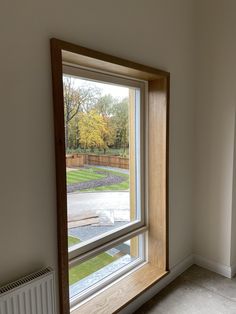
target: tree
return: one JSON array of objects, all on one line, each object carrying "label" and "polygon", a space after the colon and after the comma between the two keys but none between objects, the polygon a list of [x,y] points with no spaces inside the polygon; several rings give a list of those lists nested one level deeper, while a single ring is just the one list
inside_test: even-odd
[{"label": "tree", "polygon": [[[126,155],[126,149],[129,145],[129,123],[128,102],[128,98],[123,98],[125,99],[121,100],[114,98],[111,94],[107,94],[98,99],[98,101],[95,106],[96,110],[103,116],[105,120],[107,120],[108,125],[108,129],[111,133],[107,134],[107,146],[115,144],[115,148],[123,148],[123,155]],[[106,138],[104,138],[105,143],[106,142]],[[104,151],[105,154],[106,147]]]},{"label": "tree", "polygon": [[64,75],[63,79],[64,87],[64,108],[65,130],[65,138],[66,150],[71,149],[76,150],[81,147],[86,149],[89,148],[93,150],[94,148],[103,149],[104,155],[108,147],[123,148],[123,155],[126,155],[126,149],[129,145],[129,136],[128,99],[119,100],[108,94],[101,96],[101,89],[92,84],[83,80],[83,85],[81,82],[70,76]]},{"label": "tree", "polygon": [[80,134],[78,122],[79,118],[78,114],[77,114],[69,121],[68,126],[68,136],[67,149],[71,149],[74,150],[78,149],[79,145],[79,140]]},{"label": "tree", "polygon": [[[64,103],[64,108],[65,130],[65,140],[66,148],[70,148],[69,143],[69,130],[71,126],[70,123],[74,117],[76,117],[80,111],[88,111],[92,107],[93,107],[97,100],[100,96],[100,90],[91,86],[91,85],[76,86],[75,79],[69,76],[64,75],[63,78]],[[79,134],[79,130],[77,128],[76,134],[72,134],[78,138]]]},{"label": "tree", "polygon": [[106,151],[108,147],[114,144],[115,140],[116,133],[115,128],[115,126],[113,125],[111,117],[105,116],[103,116],[103,120],[105,125],[105,127],[102,132],[103,145],[101,147],[103,150],[104,154],[106,154]]},{"label": "tree", "polygon": [[128,100],[129,99],[125,98],[124,99],[116,104],[113,108],[113,115],[112,119],[116,130],[116,146],[123,148],[123,155],[126,155],[126,149],[129,145],[129,123],[128,104]]},{"label": "tree", "polygon": [[102,149],[106,149],[108,144],[108,139],[110,135],[111,130],[109,130],[107,121],[105,120],[103,116],[96,111],[96,110],[93,109],[88,112],[81,112],[79,115],[80,142],[81,146],[85,149],[89,149],[88,148],[92,151],[96,148]]},{"label": "tree", "polygon": [[116,135],[115,126],[112,119],[113,107],[116,105],[117,101],[112,95],[108,94],[106,94],[98,99],[98,101],[95,106],[96,111],[101,115],[102,115],[104,122],[106,125],[105,131],[102,135],[104,144],[103,145],[103,150],[104,154],[105,154],[108,147],[114,144]]},{"label": "tree", "polygon": [[100,97],[94,107],[94,110],[95,108],[97,112],[103,116],[111,116],[113,111],[113,106],[115,106],[117,102],[118,102],[116,98],[115,98],[111,95],[110,94],[106,94],[106,95]]}]

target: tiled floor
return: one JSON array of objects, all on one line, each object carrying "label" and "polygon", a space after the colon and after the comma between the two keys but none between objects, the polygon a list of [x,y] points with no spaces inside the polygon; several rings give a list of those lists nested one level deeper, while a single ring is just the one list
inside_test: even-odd
[{"label": "tiled floor", "polygon": [[194,265],[185,272],[168,286],[152,299],[141,307],[138,311],[134,312],[137,314],[199,314],[236,314],[236,278],[232,279],[231,280],[217,274]]}]

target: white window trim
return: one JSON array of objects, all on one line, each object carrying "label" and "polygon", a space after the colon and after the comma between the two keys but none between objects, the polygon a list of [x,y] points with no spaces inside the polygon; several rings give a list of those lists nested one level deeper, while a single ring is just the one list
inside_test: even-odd
[{"label": "white window trim", "polygon": [[69,248],[69,261],[78,257],[82,256],[86,253],[99,247],[103,246],[107,244],[107,248],[111,241],[118,239],[125,235],[132,234],[133,231],[137,231],[141,228],[146,226],[147,218],[147,211],[146,204],[147,204],[145,192],[145,171],[144,148],[144,146],[146,150],[145,132],[144,101],[145,100],[146,82],[142,80],[136,80],[122,77],[118,75],[117,76],[90,69],[77,67],[63,64],[63,74],[73,76],[78,78],[87,79],[99,82],[103,82],[111,84],[121,85],[121,86],[137,88],[140,90],[140,150],[141,156],[139,156],[140,170],[140,182],[135,184],[140,185],[140,201],[137,202],[140,204],[140,219],[135,220],[129,223],[114,230],[107,232],[92,239],[80,243]]},{"label": "white window trim", "polygon": [[[128,264],[129,265],[124,266],[113,273],[104,278],[99,282],[90,287],[89,287],[81,293],[70,298],[70,305],[71,311],[81,305],[84,301],[87,302],[89,297],[93,298],[95,294],[99,293],[102,290],[107,289],[117,282],[117,280],[121,279],[128,275],[133,271],[144,265],[148,262],[147,259],[147,233],[143,233],[139,235],[143,236],[139,239],[139,244],[140,256],[133,261]],[[107,266],[103,267],[106,268]]]}]

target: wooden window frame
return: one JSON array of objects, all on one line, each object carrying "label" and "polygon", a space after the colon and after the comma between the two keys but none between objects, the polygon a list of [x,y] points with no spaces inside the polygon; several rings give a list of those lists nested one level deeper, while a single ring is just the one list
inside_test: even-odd
[{"label": "wooden window frame", "polygon": [[[115,313],[125,306],[167,274],[169,270],[168,237],[168,164],[169,120],[169,92],[170,76],[169,72],[156,69],[89,49],[57,39],[51,38],[51,55],[54,111],[54,121],[56,168],[57,203],[58,247],[59,289],[60,314],[70,314],[69,299],[68,260],[67,224],[66,170],[64,128],[64,101],[63,96],[62,65],[63,57],[72,64],[95,69],[104,72],[133,79],[144,80],[148,82],[148,104],[146,110],[148,118],[147,124],[148,152],[146,152],[147,166],[146,184],[145,189],[148,196],[148,264],[134,271],[85,303],[71,313]],[[124,288],[130,284],[134,286],[131,292]],[[120,298],[115,298],[118,290]],[[144,276],[145,280],[138,279]]]}]

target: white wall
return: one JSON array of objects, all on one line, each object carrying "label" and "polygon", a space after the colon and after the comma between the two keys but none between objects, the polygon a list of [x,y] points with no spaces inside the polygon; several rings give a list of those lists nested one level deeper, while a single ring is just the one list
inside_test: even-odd
[{"label": "white wall", "polygon": [[[171,75],[170,181],[170,265],[174,265],[192,252],[192,226],[193,116],[194,45],[193,30],[193,1],[187,0],[136,0],[124,1],[106,0],[94,1],[90,0],[62,1],[3,0],[1,4],[0,19],[1,56],[0,61],[1,76],[0,137],[1,146],[0,165],[1,185],[0,192],[1,208],[0,231],[0,285],[46,265],[57,268],[56,217],[53,121],[49,37],[56,37],[121,57],[170,71]],[[223,116],[226,122],[232,119],[230,113]],[[230,138],[226,145],[230,145]]]},{"label": "white wall", "polygon": [[235,233],[236,221],[232,222],[232,193],[235,125],[236,83],[236,64],[235,60],[236,52],[236,21],[235,16],[236,4],[234,0],[223,1],[219,0],[199,0],[197,4],[197,39],[196,43],[197,51],[196,63],[197,67],[197,87],[195,115],[195,180],[195,196],[194,200],[195,212],[194,222],[195,227],[194,244],[194,253],[220,264],[231,266],[232,250],[236,243],[231,242],[231,237],[235,242],[235,234],[231,236],[231,227]]},{"label": "white wall", "polygon": [[236,123],[235,125],[234,144],[234,152],[233,171],[233,186],[232,193],[233,191],[232,200],[232,214],[231,233],[231,261],[230,265],[233,269],[233,273],[236,273]]}]

